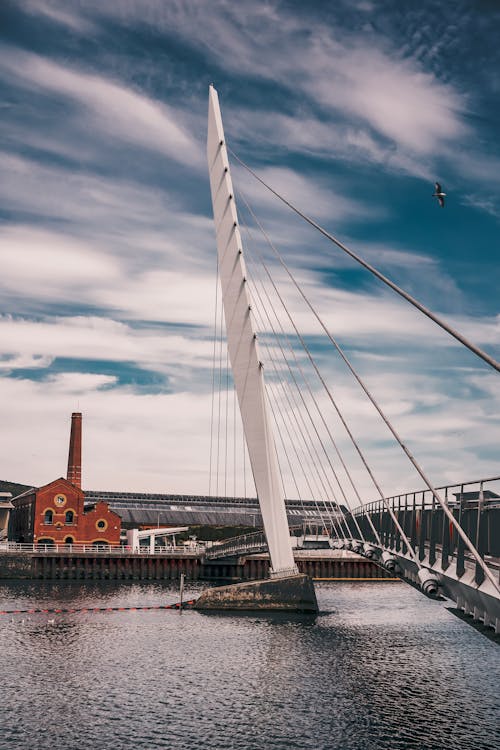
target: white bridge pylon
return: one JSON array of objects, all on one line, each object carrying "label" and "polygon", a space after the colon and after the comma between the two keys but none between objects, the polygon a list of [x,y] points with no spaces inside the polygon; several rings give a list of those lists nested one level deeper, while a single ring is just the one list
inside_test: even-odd
[{"label": "white bridge pylon", "polygon": [[229,356],[249,455],[271,559],[271,578],[297,574],[289,533],[283,492],[280,484],[277,455],[267,406],[263,371],[258,352],[258,345],[251,318],[249,293],[246,288],[246,274],[242,243],[217,92],[211,85],[209,91],[207,155],[217,243],[218,261]]}]

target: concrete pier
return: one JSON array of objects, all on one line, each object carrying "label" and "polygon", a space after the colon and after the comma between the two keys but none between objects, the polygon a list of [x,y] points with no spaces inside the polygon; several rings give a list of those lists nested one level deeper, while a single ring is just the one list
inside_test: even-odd
[{"label": "concrete pier", "polygon": [[231,585],[207,589],[202,593],[195,605],[196,610],[268,611],[280,611],[314,613],[318,612],[318,607],[313,582],[308,576],[300,574],[286,577],[239,583]]}]

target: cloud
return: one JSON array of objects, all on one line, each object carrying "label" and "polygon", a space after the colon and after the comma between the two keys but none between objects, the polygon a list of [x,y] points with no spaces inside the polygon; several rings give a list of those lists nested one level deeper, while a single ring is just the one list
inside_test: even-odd
[{"label": "cloud", "polygon": [[61,394],[76,395],[85,394],[90,391],[95,391],[112,386],[117,384],[117,377],[102,374],[82,373],[60,373],[49,378],[49,383],[56,383]]},{"label": "cloud", "polygon": [[0,187],[0,195],[4,206],[14,212],[49,219],[60,223],[69,222],[85,225],[87,234],[91,235],[93,227],[119,230],[118,222],[123,221],[138,227],[158,227],[168,210],[168,196],[161,190],[120,178],[109,178],[96,174],[74,171],[70,169],[44,164],[31,159],[2,153],[2,163],[5,180]]},{"label": "cloud", "polygon": [[[24,227],[9,227],[3,231],[4,271],[0,283],[15,312],[30,309],[41,309],[42,302],[55,312],[64,302],[69,309],[82,310],[86,306],[120,320],[141,320],[143,335],[149,330],[158,351],[167,354],[157,339],[156,323],[179,324],[184,327],[186,344],[193,353],[204,350],[202,339],[209,336],[213,323],[213,309],[215,293],[214,270],[208,274],[202,267],[191,269],[180,252],[160,254],[156,261],[133,266],[134,259],[105,251],[99,246],[56,233]],[[395,297],[379,291],[359,291],[330,287],[330,280],[323,280],[321,271],[313,274],[305,265],[295,276],[331,331],[342,340],[350,341],[352,346],[384,345],[391,347],[400,346],[411,338],[415,346],[439,345],[444,349],[455,346],[454,341],[417,312]],[[410,272],[415,284],[420,275],[422,285],[427,284],[429,263],[432,268],[435,288],[450,290],[446,275],[442,277],[431,258],[388,250],[383,262]],[[272,273],[300,330],[304,335],[315,336],[321,333],[318,325],[282,271],[272,264]],[[477,344],[496,345],[500,335],[499,318],[460,316],[447,316],[450,323],[470,337]],[[72,332],[63,339],[73,357],[100,358],[100,336],[94,349],[75,350],[74,320],[92,321],[89,317],[72,315],[68,326]],[[47,328],[48,319],[33,339],[51,341],[50,332],[65,330],[59,315],[53,328]],[[253,284],[259,282],[251,261],[249,267],[252,292],[256,308],[262,307]],[[110,321],[110,331],[124,333],[120,323]],[[280,311],[281,306],[268,286],[272,304]],[[26,356],[47,353],[38,349],[23,351]],[[105,350],[122,358],[113,346],[106,344]],[[288,332],[291,324],[280,313]],[[58,356],[63,356],[64,345],[58,348]],[[258,289],[265,303],[266,299],[259,283]],[[133,359],[134,347],[129,350],[129,359]],[[12,348],[5,351],[21,353],[20,349]],[[10,343],[21,335],[17,332]],[[176,355],[169,351],[168,358]]]},{"label": "cloud", "polygon": [[[111,396],[107,388],[110,378],[77,373],[61,375],[43,383],[22,379],[0,378],[0,397],[4,405],[2,434],[0,438],[0,452],[11,457],[3,465],[3,477],[38,485],[65,474],[70,414],[78,408],[84,413],[83,434],[83,483],[86,488],[148,491],[208,493],[208,475],[210,400],[209,395],[183,394],[141,395],[128,388],[116,389]],[[39,439],[43,424],[43,441]]]},{"label": "cloud", "polygon": [[[113,377],[78,372],[57,374],[41,382],[24,379],[0,378],[4,430],[0,438],[0,450],[8,460],[3,464],[9,479],[40,484],[64,473],[71,412],[78,408],[84,412],[84,486],[96,489],[204,493],[208,490],[211,397],[208,391],[196,393],[182,388],[173,393],[145,394],[128,387],[113,387]],[[391,372],[390,357],[382,371],[369,375],[370,386],[403,437],[437,483],[472,479],[494,473],[493,460],[481,456],[482,446],[498,439],[498,390],[492,377],[474,370],[457,375],[454,391],[448,390],[437,372]],[[386,431],[357,388],[342,375],[327,372],[335,395],[383,488],[389,493],[421,487],[421,482],[397,449],[389,444]],[[364,499],[373,499],[375,492],[344,438],[325,395],[318,392],[319,405],[344,452]],[[295,496],[289,470],[283,460],[288,495]],[[303,477],[300,481],[305,497],[309,497]],[[44,441],[40,442],[40,424],[44,424]],[[300,455],[301,445],[292,431]],[[242,491],[240,473],[238,477],[238,491]],[[478,388],[482,391],[479,401],[475,394]],[[472,389],[467,397],[462,387]],[[230,473],[229,486],[232,492],[233,481]]]},{"label": "cloud", "polygon": [[[191,248],[167,240],[162,247],[161,236],[137,236],[137,227],[133,235],[137,241],[135,252],[124,252],[119,243],[111,247],[106,247],[106,237],[86,239],[76,238],[68,234],[20,225],[5,227],[0,233],[3,250],[3,273],[0,279],[0,289],[10,310],[15,313],[30,311],[57,311],[63,305],[70,311],[84,310],[88,307],[122,319],[133,319],[155,323],[160,321],[187,326],[211,327],[215,294],[215,240],[213,240],[213,256],[211,264],[201,258],[194,261],[190,259],[200,248],[193,242]],[[212,265],[210,271],[205,270],[204,265]]]},{"label": "cloud", "polygon": [[210,370],[212,361],[212,342],[191,332],[185,336],[180,333],[158,328],[134,328],[129,325],[107,318],[85,316],[65,317],[53,317],[46,320],[35,320],[0,316],[0,327],[3,352],[10,357],[2,363],[7,367],[25,367],[30,361],[38,367],[45,366],[48,358],[51,362],[56,358],[122,363],[131,362],[144,369],[151,369],[168,375],[176,381],[187,378],[186,371],[192,369],[191,379],[195,380],[195,369]]},{"label": "cloud", "polygon": [[318,67],[323,68],[324,74],[312,84],[319,101],[331,108],[339,108],[369,122],[374,130],[410,151],[424,154],[439,151],[443,141],[454,140],[465,135],[466,130],[456,115],[463,105],[459,96],[449,87],[442,84],[431,75],[418,70],[410,62],[399,60],[395,61],[381,51],[358,48],[353,51],[344,51],[341,58],[333,65],[333,51],[327,41],[325,47],[318,51]]},{"label": "cloud", "polygon": [[[456,316],[452,322],[455,328],[475,343],[483,344],[497,348],[500,344],[500,314],[481,319],[462,316]],[[491,353],[495,356],[495,350]]]},{"label": "cloud", "polygon": [[[466,129],[459,117],[464,108],[464,98],[449,85],[443,83],[434,75],[425,71],[416,60],[404,59],[396,49],[388,49],[387,41],[372,34],[368,48],[362,33],[357,35],[341,27],[331,27],[321,22],[312,14],[307,17],[287,11],[275,4],[258,2],[251,5],[237,6],[224,1],[208,12],[205,3],[195,2],[162,6],[151,2],[141,9],[141,19],[182,36],[186,44],[200,45],[225,68],[278,83],[303,99],[304,104],[313,103],[322,107],[328,112],[347,115],[367,124],[375,132],[413,153],[438,153],[444,143],[465,135]],[[135,11],[128,5],[129,22],[133,22]],[[96,11],[113,15],[112,7]],[[123,20],[123,7],[119,12]]]},{"label": "cloud", "polygon": [[92,293],[92,289],[101,284],[104,279],[118,278],[119,266],[116,260],[93,248],[89,244],[66,235],[32,227],[6,226],[0,233],[2,240],[2,276],[0,280],[0,287],[15,293],[38,299],[56,302],[79,299]]},{"label": "cloud", "polygon": [[159,264],[170,269],[182,267],[195,272],[214,268],[215,260],[215,235],[212,218],[189,210],[189,202],[168,189],[119,177],[109,177],[41,163],[34,160],[2,153],[3,179],[0,183],[0,199],[5,210],[9,210],[12,225],[4,224],[0,229],[5,245],[22,254],[23,248],[33,244],[39,246],[40,252],[51,243],[62,250],[64,246],[88,248],[91,261],[87,262],[87,268],[95,261],[99,264],[97,254],[116,256],[118,262],[130,264],[128,269],[153,268]]},{"label": "cloud", "polygon": [[[321,281],[321,273],[313,273],[304,267],[297,273],[292,267],[292,272],[297,282],[329,330],[342,340],[350,342],[353,347],[382,344],[388,347],[402,344],[411,340],[414,347],[439,346],[443,349],[460,347],[455,340],[418,311],[392,293],[378,288],[374,290],[367,286],[359,290],[346,289],[333,285],[330,279]],[[272,274],[286,305],[298,328],[305,336],[322,335],[320,326],[295,287],[282,269],[272,268]],[[471,339],[477,345],[499,343],[499,316],[470,316],[447,313],[445,317],[449,324]],[[263,274],[258,277],[253,261],[249,266],[252,284],[251,291],[254,300],[259,300],[259,296],[268,307],[277,311],[285,326],[286,330],[290,331],[290,324],[276,293]],[[453,284],[447,280],[446,275],[437,273],[435,283],[436,294],[445,290],[453,292]],[[420,271],[422,275],[421,283],[425,284],[427,268],[423,262]],[[417,256],[412,262],[418,262]]]},{"label": "cloud", "polygon": [[[231,106],[241,136],[247,131],[257,145],[263,140],[278,147],[361,163],[372,162],[386,169],[431,179],[440,159],[452,166],[463,159],[468,174],[477,173],[476,156],[487,164],[488,158],[478,152],[457,154],[457,146],[473,135],[465,119],[471,102],[460,88],[446,81],[441,48],[460,49],[456,34],[466,34],[466,13],[454,35],[450,28],[450,19],[444,12],[440,18],[440,38],[435,44],[426,9],[408,14],[412,31],[406,44],[371,30],[369,36],[357,24],[354,31],[349,25],[350,14],[339,14],[335,24],[327,24],[313,13],[306,17],[274,3],[261,2],[236,6],[223,0],[211,4],[210,10],[199,0],[178,4],[148,0],[139,6],[132,3],[108,4],[93,2],[86,3],[86,20],[92,17],[98,26],[104,18],[132,28],[137,23],[148,25],[168,38],[173,37],[197,52],[204,50],[209,64],[223,66],[225,70],[276,84],[287,93],[286,104],[276,113],[248,109],[238,114],[239,100]],[[176,131],[178,123],[189,123],[193,132],[202,126],[199,104],[183,110],[152,101],[120,83],[63,67],[42,58],[19,52],[22,72],[43,85],[81,102],[102,132],[112,132],[147,147],[164,149],[164,141],[172,141],[169,156],[176,159],[176,150],[185,163],[204,163],[197,143],[183,144],[186,128]],[[59,4],[50,4],[51,12],[66,12]],[[46,83],[49,70],[54,84]],[[422,28],[425,38],[422,53]]]},{"label": "cloud", "polygon": [[462,203],[467,206],[471,206],[485,212],[498,219],[500,218],[500,204],[496,198],[496,195],[490,195],[467,194],[462,197]]},{"label": "cloud", "polygon": [[[319,218],[328,218],[333,221],[345,221],[354,217],[361,219],[379,217],[385,213],[384,208],[377,209],[362,203],[362,201],[343,194],[340,190],[336,191],[332,190],[331,184],[327,184],[318,177],[314,180],[290,168],[276,167],[266,167],[258,170],[258,176],[278,193],[298,207],[304,212]],[[237,187],[241,185],[242,210],[246,200],[252,208],[256,208],[259,215],[272,213],[276,206],[278,200],[271,193],[245,170],[239,166],[234,169]]]},{"label": "cloud", "polygon": [[96,27],[90,21],[79,14],[66,8],[59,7],[53,3],[47,2],[43,0],[23,0],[23,11],[28,13],[46,18],[55,23],[66,27],[71,30],[81,33],[89,34],[96,31]]},{"label": "cloud", "polygon": [[10,352],[9,353],[3,352],[0,358],[0,369],[10,373],[18,369],[30,369],[47,368],[53,363],[53,357],[49,355],[22,353],[23,354]]},{"label": "cloud", "polygon": [[[488,448],[500,433],[498,389],[492,388],[493,376],[479,370],[454,370],[452,383],[443,379],[442,365],[431,368],[422,364],[411,372],[403,361],[386,355],[385,361],[379,361],[363,375],[372,393],[418,461],[436,484],[470,480],[494,474],[496,469]],[[348,377],[345,370],[335,367],[323,354],[320,366],[327,383],[377,479],[387,494],[421,488],[422,481],[358,386]],[[293,456],[293,443],[302,459],[294,462],[296,479],[305,496],[309,497],[300,468],[301,463],[306,467],[310,450],[321,452],[321,446],[313,431],[308,433],[295,423],[292,415],[300,411],[307,423],[307,413],[301,405],[298,409],[274,387],[273,396],[281,401],[281,407],[274,408],[288,453]],[[376,491],[341,425],[329,399],[311,372],[310,379],[320,411],[334,436],[354,477],[356,485],[365,499],[375,499]],[[333,449],[325,430],[320,426],[320,434],[329,451]],[[308,407],[318,424],[317,412],[305,390]],[[339,466],[345,492],[349,497],[353,493]],[[321,487],[315,491],[318,498],[325,494]],[[290,484],[290,470],[285,468],[286,479]],[[339,465],[333,452],[333,463]],[[467,476],[463,472],[463,466],[467,466]]]},{"label": "cloud", "polygon": [[[4,76],[22,86],[38,93],[42,90],[59,95],[78,106],[77,119],[85,116],[87,130],[98,130],[109,138],[127,141],[158,152],[184,165],[199,167],[205,161],[199,144],[181,124],[183,117],[180,111],[160,101],[151,99],[127,86],[108,78],[69,67],[35,54],[4,46],[1,51],[0,66]],[[68,117],[72,119],[76,116],[71,112]]]},{"label": "cloud", "polygon": [[282,112],[269,110],[260,112],[232,107],[228,127],[231,140],[236,144],[244,141],[247,148],[251,145],[261,151],[266,158],[271,153],[284,154],[284,159],[289,152],[310,156],[334,162],[342,160],[350,164],[369,163],[380,165],[394,172],[405,173],[431,179],[433,171],[428,159],[411,155],[403,150],[395,148],[393,144],[371,132],[369,127],[360,124],[355,125],[338,118],[318,118],[304,113],[299,109],[292,115],[287,115]]}]

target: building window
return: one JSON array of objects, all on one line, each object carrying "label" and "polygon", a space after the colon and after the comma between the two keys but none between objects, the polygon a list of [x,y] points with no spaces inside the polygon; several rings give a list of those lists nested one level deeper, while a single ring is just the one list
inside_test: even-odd
[{"label": "building window", "polygon": [[107,521],[103,519],[99,519],[96,523],[96,528],[100,531],[104,531],[107,527]]},{"label": "building window", "polygon": [[68,525],[72,525],[74,522],[74,513],[72,510],[68,510],[65,514],[65,524]]},{"label": "building window", "polygon": [[45,511],[44,516],[44,524],[47,525],[52,525],[53,523],[53,511],[49,509]]},{"label": "building window", "polygon": [[66,545],[67,544],[73,544],[74,542],[74,538],[70,536],[67,536],[64,541]]}]

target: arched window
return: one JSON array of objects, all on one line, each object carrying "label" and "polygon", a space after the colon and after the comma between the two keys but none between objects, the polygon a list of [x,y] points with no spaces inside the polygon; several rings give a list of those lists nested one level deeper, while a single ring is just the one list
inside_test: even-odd
[{"label": "arched window", "polygon": [[44,524],[47,525],[52,525],[53,523],[53,510],[49,509],[45,511],[44,518]]},{"label": "arched window", "polygon": [[65,514],[65,523],[66,525],[70,525],[74,523],[74,513],[72,510],[68,510]]},{"label": "arched window", "polygon": [[67,544],[73,544],[74,542],[74,538],[71,536],[67,536],[64,541],[66,545]]}]

